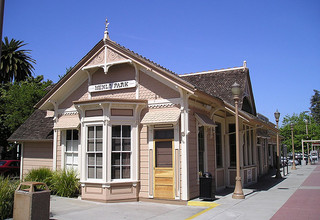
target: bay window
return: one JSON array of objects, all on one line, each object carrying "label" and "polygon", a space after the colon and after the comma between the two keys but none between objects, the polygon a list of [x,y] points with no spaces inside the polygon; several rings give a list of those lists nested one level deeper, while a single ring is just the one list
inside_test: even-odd
[{"label": "bay window", "polygon": [[111,169],[111,178],[114,179],[130,179],[131,177],[131,126],[129,125],[113,125],[112,128],[112,138]]},{"label": "bay window", "polygon": [[102,172],[103,168],[102,164],[103,152],[103,128],[100,124],[99,126],[88,126],[87,129],[87,146],[86,150],[87,158],[87,177],[90,179],[102,179]]}]

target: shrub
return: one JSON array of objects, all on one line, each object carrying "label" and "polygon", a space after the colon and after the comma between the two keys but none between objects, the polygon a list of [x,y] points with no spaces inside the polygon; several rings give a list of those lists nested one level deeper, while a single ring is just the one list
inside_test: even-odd
[{"label": "shrub", "polygon": [[76,196],[79,192],[80,185],[79,180],[77,176],[77,172],[75,170],[71,169],[65,169],[63,170],[55,171],[51,179],[51,183],[50,188],[53,192],[55,194],[59,196],[66,197],[72,197]]},{"label": "shrub", "polygon": [[30,181],[41,182],[46,183],[49,188],[51,184],[51,182],[50,182],[54,172],[48,168],[39,168],[37,169],[33,169],[28,173],[24,179],[24,181]]},{"label": "shrub", "polygon": [[15,191],[18,186],[19,182],[18,180],[10,180],[7,176],[7,178],[0,176],[0,218],[1,220],[12,217],[13,213],[14,195]]}]

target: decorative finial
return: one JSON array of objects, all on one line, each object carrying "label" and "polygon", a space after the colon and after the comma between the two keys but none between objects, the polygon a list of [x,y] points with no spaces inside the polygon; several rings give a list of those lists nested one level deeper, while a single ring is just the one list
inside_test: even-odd
[{"label": "decorative finial", "polygon": [[243,61],[243,67],[246,68],[247,66],[247,61]]},{"label": "decorative finial", "polygon": [[106,39],[110,39],[109,36],[108,30],[109,22],[108,24],[108,20],[106,17],[105,26],[104,39],[105,40]]}]

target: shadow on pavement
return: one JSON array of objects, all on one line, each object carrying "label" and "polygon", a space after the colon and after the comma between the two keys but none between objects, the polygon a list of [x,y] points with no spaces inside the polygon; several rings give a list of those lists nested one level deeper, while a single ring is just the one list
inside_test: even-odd
[{"label": "shadow on pavement", "polygon": [[[250,194],[254,192],[261,191],[266,191],[280,183],[284,180],[286,179],[286,177],[278,178],[280,179],[275,178],[276,170],[272,170],[268,172],[270,173],[258,178],[258,182],[249,186],[243,188],[246,189],[250,189],[254,191],[250,193],[248,194]],[[234,189],[235,188],[226,188],[224,189],[216,192],[215,195],[219,197],[220,196],[225,196],[231,193],[233,193]],[[246,196],[248,195],[247,193]]]}]

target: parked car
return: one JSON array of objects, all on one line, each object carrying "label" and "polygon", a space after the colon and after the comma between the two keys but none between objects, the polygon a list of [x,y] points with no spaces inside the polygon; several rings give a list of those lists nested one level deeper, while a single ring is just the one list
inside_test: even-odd
[{"label": "parked car", "polygon": [[312,161],[317,161],[318,159],[318,152],[316,151],[311,151],[310,153],[310,157]]},{"label": "parked car", "polygon": [[287,166],[288,160],[286,157],[281,156],[281,162],[280,167],[284,166],[282,165]]},{"label": "parked car", "polygon": [[[293,162],[292,155],[290,158],[289,156],[288,165],[288,166],[292,166]],[[294,162],[295,160],[295,165],[299,165],[299,161],[295,159]]]},{"label": "parked car", "polygon": [[16,177],[20,175],[20,160],[0,160],[0,175],[9,176],[11,176]]}]

